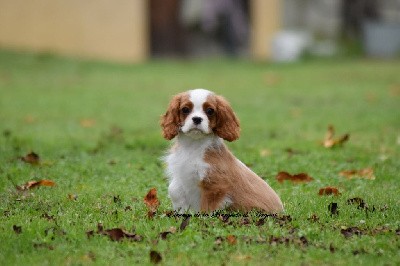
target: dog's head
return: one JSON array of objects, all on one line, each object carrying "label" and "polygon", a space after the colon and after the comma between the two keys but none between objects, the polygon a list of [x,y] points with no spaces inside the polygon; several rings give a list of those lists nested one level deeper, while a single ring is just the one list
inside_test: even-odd
[{"label": "dog's head", "polygon": [[223,97],[216,95],[210,91],[202,89],[195,89],[175,95],[171,101],[167,110],[161,119],[161,126],[163,130],[163,137],[170,140],[180,133],[196,139],[202,138],[211,134],[215,134],[228,141],[233,141],[239,138],[240,129],[239,122],[229,103]]}]

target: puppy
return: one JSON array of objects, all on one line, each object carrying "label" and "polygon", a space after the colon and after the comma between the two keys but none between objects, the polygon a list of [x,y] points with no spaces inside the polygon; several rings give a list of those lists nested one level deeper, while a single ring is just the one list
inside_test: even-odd
[{"label": "puppy", "polygon": [[271,213],[283,211],[283,206],[279,197],[271,187],[231,153],[225,145],[223,140],[233,141],[239,138],[240,128],[238,119],[229,104],[224,98],[204,89],[196,89],[181,93],[173,97],[166,112],[160,120],[164,138],[168,140],[176,139],[174,144],[164,158],[167,166],[166,172],[169,179],[168,191],[175,211],[182,212],[190,211],[199,212],[211,212],[218,209],[228,208],[232,210],[248,211],[256,209]]}]

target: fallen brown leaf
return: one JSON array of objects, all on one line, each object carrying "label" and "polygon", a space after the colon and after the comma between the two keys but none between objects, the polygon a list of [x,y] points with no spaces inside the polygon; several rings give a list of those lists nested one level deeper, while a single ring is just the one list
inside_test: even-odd
[{"label": "fallen brown leaf", "polygon": [[94,236],[94,230],[89,230],[91,231],[87,231],[86,234],[89,239]]},{"label": "fallen brown leaf", "polygon": [[47,243],[35,243],[34,242],[33,247],[37,249],[40,248],[45,248],[50,250],[54,250],[54,246],[51,245]]},{"label": "fallen brown leaf", "polygon": [[235,236],[233,235],[228,235],[226,238],[227,242],[231,245],[235,245],[237,244],[237,240]]},{"label": "fallen brown leaf", "polygon": [[352,237],[350,236],[356,235],[360,236],[365,233],[364,231],[357,227],[350,227],[348,228],[342,228],[341,231],[342,235],[346,237],[347,238]]},{"label": "fallen brown leaf", "polygon": [[28,115],[24,117],[24,122],[28,124],[31,124],[36,122],[37,120],[38,119],[34,116],[32,115]]},{"label": "fallen brown leaf", "polygon": [[337,196],[341,194],[340,193],[338,189],[337,188],[328,186],[329,187],[322,188],[320,189],[318,194],[321,196],[322,195],[333,195]]},{"label": "fallen brown leaf", "polygon": [[78,199],[78,196],[74,194],[68,194],[68,199],[70,200],[74,200],[74,201]]},{"label": "fallen brown leaf", "polygon": [[229,220],[230,216],[227,214],[222,214],[218,216],[218,219],[225,224],[231,224],[231,222]]},{"label": "fallen brown leaf", "polygon": [[111,165],[116,165],[117,163],[117,161],[113,159],[112,159],[108,161],[108,164]]},{"label": "fallen brown leaf", "polygon": [[288,245],[290,243],[291,239],[288,237],[280,237],[270,236],[269,241],[270,244],[273,245],[284,244]]},{"label": "fallen brown leaf", "polygon": [[301,236],[297,241],[293,241],[296,242],[301,246],[308,246],[308,240],[305,236]]},{"label": "fallen brown leaf", "polygon": [[43,179],[45,180],[34,181],[30,181],[21,186],[16,186],[17,190],[24,191],[40,186],[48,186],[50,187],[55,186],[55,182],[51,180],[49,180]]},{"label": "fallen brown leaf", "polygon": [[389,95],[393,97],[397,97],[400,96],[400,84],[392,84],[389,88]]},{"label": "fallen brown leaf", "polygon": [[157,192],[156,188],[151,188],[153,189],[150,189],[146,196],[144,198],[144,202],[147,207],[150,213],[151,212],[156,212],[159,205],[159,201],[157,197]]},{"label": "fallen brown leaf", "polygon": [[119,204],[121,203],[121,199],[119,195],[115,195],[117,196],[113,196],[113,202]]},{"label": "fallen brown leaf", "polygon": [[80,121],[80,125],[85,128],[91,128],[91,127],[95,126],[96,122],[96,120],[92,119],[81,119]]},{"label": "fallen brown leaf", "polygon": [[288,245],[291,243],[299,246],[302,247],[308,246],[308,241],[306,237],[304,236],[299,237],[293,234],[290,235],[285,237],[284,236],[280,237],[270,236],[269,241],[270,244],[274,245],[283,244]]},{"label": "fallen brown leaf", "polygon": [[312,214],[307,220],[311,221],[312,222],[318,222],[319,221],[319,217],[315,214]]},{"label": "fallen brown leaf", "polygon": [[168,235],[173,233],[169,232],[171,231],[163,231],[165,232],[161,232],[159,235],[162,240],[166,240]]},{"label": "fallen brown leaf", "polygon": [[246,260],[250,260],[252,257],[249,255],[238,255],[234,256],[234,259],[240,261]]},{"label": "fallen brown leaf", "polygon": [[281,183],[286,180],[288,180],[294,183],[303,183],[313,181],[313,178],[307,174],[305,173],[301,173],[292,175],[287,172],[281,171],[283,172],[279,172],[276,176],[277,181]]},{"label": "fallen brown leaf", "polygon": [[345,170],[340,172],[339,175],[347,178],[348,179],[359,178],[371,180],[375,180],[376,177],[375,177],[373,169],[369,167],[370,168],[366,168],[358,170]]},{"label": "fallen brown leaf", "polygon": [[156,214],[156,211],[149,210],[147,213],[147,217],[150,219],[153,219]]},{"label": "fallen brown leaf", "polygon": [[181,232],[188,226],[191,216],[188,216],[184,218],[181,224],[179,229],[180,229]]},{"label": "fallen brown leaf", "polygon": [[328,205],[328,209],[331,214],[331,216],[336,215],[340,214],[339,213],[338,208],[338,204],[334,202],[333,202]]},{"label": "fallen brown leaf", "polygon": [[331,253],[335,253],[336,250],[332,243],[330,243],[329,249]]},{"label": "fallen brown leaf", "polygon": [[224,240],[221,236],[219,236],[215,238],[214,244],[217,245],[221,245]]},{"label": "fallen brown leaf", "polygon": [[251,223],[248,217],[242,217],[238,222],[240,226],[246,226],[251,224]]},{"label": "fallen brown leaf", "polygon": [[50,215],[47,213],[43,213],[40,217],[48,220],[49,221],[54,221],[55,219],[54,215]]},{"label": "fallen brown leaf", "polygon": [[166,240],[168,235],[171,234],[177,233],[176,232],[176,228],[174,227],[170,227],[169,230],[165,231],[160,233],[159,235],[162,240]]},{"label": "fallen brown leaf", "polygon": [[21,226],[13,225],[13,230],[16,234],[20,234],[22,231],[22,227]]},{"label": "fallen brown leaf", "polygon": [[[132,235],[130,233],[126,234],[122,229],[118,228],[115,228],[111,229],[105,230],[101,233],[109,236],[111,240],[115,241],[119,241],[126,236],[129,237]],[[135,235],[133,234],[132,236],[134,237]]]},{"label": "fallen brown leaf", "polygon": [[[127,232],[124,230],[120,228],[104,229],[102,224],[99,223],[97,227],[97,234],[103,235],[107,235],[113,241],[120,241],[123,239],[128,239],[134,241],[141,241],[142,237],[139,235],[132,233]],[[88,237],[89,238],[93,236],[94,236],[94,231],[92,230],[87,232],[86,233]]]},{"label": "fallen brown leaf", "polygon": [[40,163],[40,156],[36,153],[32,151],[33,152],[31,152],[24,156],[20,158],[23,161],[30,164],[36,165]]},{"label": "fallen brown leaf", "polygon": [[265,224],[265,218],[261,218],[254,224],[257,226],[261,226]]},{"label": "fallen brown leaf", "polygon": [[348,140],[350,136],[349,134],[345,134],[341,136],[338,138],[334,138],[335,132],[335,130],[333,126],[331,124],[328,128],[324,141],[322,143],[325,148],[333,148],[333,147],[341,145],[347,141],[349,141]]},{"label": "fallen brown leaf", "polygon": [[368,207],[364,200],[363,199],[359,197],[354,197],[356,198],[351,198],[347,200],[347,204],[352,205],[358,205],[357,208],[362,209],[363,209]]},{"label": "fallen brown leaf", "polygon": [[162,257],[160,253],[156,251],[153,250],[149,252],[151,253],[149,254],[151,263],[156,264],[160,263],[162,261]]},{"label": "fallen brown leaf", "polygon": [[283,226],[289,223],[293,220],[291,216],[289,215],[281,215],[279,216],[272,216],[277,223],[281,226]]}]

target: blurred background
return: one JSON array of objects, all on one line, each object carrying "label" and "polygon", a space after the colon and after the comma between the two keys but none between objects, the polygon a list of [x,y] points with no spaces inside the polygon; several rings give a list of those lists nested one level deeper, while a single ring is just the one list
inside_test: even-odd
[{"label": "blurred background", "polygon": [[283,62],[295,61],[307,56],[329,57],[338,56],[366,56],[376,58],[394,58],[400,56],[400,0],[201,0],[68,0],[0,0],[0,49],[48,53],[115,62],[137,63],[156,58],[197,58],[226,56]]}]

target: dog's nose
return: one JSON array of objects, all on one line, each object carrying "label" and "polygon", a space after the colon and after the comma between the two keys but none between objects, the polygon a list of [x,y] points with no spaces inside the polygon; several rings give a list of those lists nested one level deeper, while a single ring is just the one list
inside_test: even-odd
[{"label": "dog's nose", "polygon": [[193,117],[192,119],[194,124],[197,125],[201,124],[201,123],[203,119],[200,117]]}]

